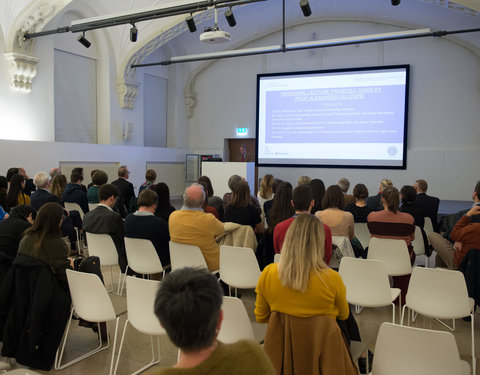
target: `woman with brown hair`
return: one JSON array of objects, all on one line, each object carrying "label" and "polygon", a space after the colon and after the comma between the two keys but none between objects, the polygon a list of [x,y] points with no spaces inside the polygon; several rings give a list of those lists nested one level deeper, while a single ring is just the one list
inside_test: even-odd
[{"label": "woman with brown hair", "polygon": [[329,226],[332,232],[332,236],[344,236],[352,240],[354,237],[354,224],[353,215],[349,212],[342,211],[344,204],[344,195],[341,189],[338,185],[331,185],[326,191],[322,201],[323,211],[317,211],[315,214],[323,223]]},{"label": "woman with brown hair", "polygon": [[51,185],[51,193],[59,198],[60,201],[63,202],[63,193],[67,184],[67,180],[65,175],[61,174],[55,176],[52,180]]},{"label": "woman with brown hair", "polygon": [[348,204],[345,208],[345,211],[352,213],[355,223],[366,223],[368,215],[372,212],[371,208],[367,206],[366,201],[368,197],[368,191],[367,187],[363,184],[355,184],[353,191],[353,195],[355,199],[355,203]]},{"label": "woman with brown hair", "polygon": [[256,233],[263,233],[264,229],[260,215],[259,210],[250,203],[250,189],[248,183],[243,181],[235,185],[232,194],[232,198],[230,203],[227,207],[225,213],[225,221],[237,223],[243,225],[250,225]]}]

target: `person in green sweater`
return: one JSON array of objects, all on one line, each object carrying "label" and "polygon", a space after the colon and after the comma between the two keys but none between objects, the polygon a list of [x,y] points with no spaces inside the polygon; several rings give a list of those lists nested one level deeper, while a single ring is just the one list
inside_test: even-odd
[{"label": "person in green sweater", "polygon": [[180,350],[178,362],[173,368],[166,368],[158,370],[157,375],[180,374],[188,374],[192,375],[203,374],[215,375],[220,374],[238,375],[257,374],[275,374],[274,368],[263,350],[256,342],[248,340],[242,340],[232,344],[224,344],[218,341],[217,337],[223,320],[223,313],[221,309],[223,294],[216,277],[206,270],[189,268],[183,268],[170,273],[162,282],[155,300],[154,311],[160,322],[166,331],[170,339]]}]

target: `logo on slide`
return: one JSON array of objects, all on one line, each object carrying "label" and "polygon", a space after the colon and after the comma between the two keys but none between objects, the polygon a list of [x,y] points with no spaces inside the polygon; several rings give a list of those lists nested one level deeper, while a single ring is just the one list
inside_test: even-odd
[{"label": "logo on slide", "polygon": [[387,153],[391,156],[395,156],[397,154],[398,150],[396,146],[391,146],[387,149]]}]

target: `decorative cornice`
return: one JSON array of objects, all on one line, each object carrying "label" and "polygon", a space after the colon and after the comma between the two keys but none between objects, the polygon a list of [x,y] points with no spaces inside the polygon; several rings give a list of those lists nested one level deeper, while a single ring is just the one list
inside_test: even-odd
[{"label": "decorative cornice", "polygon": [[119,100],[120,106],[121,108],[130,109],[134,109],[135,100],[139,92],[140,83],[130,80],[122,79],[117,82],[117,92]]},{"label": "decorative cornice", "polygon": [[8,68],[10,75],[10,83],[12,88],[19,91],[30,92],[32,88],[32,79],[36,76],[37,72],[36,66],[40,59],[35,57],[18,53],[10,52],[4,54],[4,55],[8,62]]}]

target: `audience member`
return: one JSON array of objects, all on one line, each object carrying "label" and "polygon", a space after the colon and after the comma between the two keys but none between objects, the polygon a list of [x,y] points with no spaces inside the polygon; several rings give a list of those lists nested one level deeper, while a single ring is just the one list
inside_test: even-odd
[{"label": "audience member", "polygon": [[314,214],[322,209],[322,203],[323,197],[325,193],[325,187],[324,182],[320,179],[314,179],[310,182],[309,186],[311,187],[313,193],[314,205],[312,209],[311,210],[311,214]]},{"label": "audience member", "polygon": [[338,185],[333,185],[328,187],[322,201],[323,210],[316,213],[315,214],[322,222],[330,227],[333,236],[344,236],[352,240],[354,237],[354,221],[353,216],[350,212],[342,211],[344,204],[344,195],[341,189]]},{"label": "audience member", "polygon": [[31,202],[30,197],[23,192],[25,185],[25,179],[21,174],[16,174],[11,176],[10,183],[6,198],[6,207],[3,208],[8,212],[14,207],[20,204],[25,204],[29,205]]},{"label": "audience member", "polygon": [[[205,213],[209,213],[215,216],[216,219],[220,220],[220,217],[218,212],[216,208],[208,204],[208,199],[205,199],[203,204],[202,208]],[[198,182],[202,187],[205,193],[206,195],[207,193],[207,184],[204,182]]]},{"label": "audience member", "polygon": [[87,185],[87,192],[88,194],[88,189],[94,185],[93,180],[93,175],[99,170],[97,169],[92,169],[92,171],[90,173],[92,181]]},{"label": "audience member", "polygon": [[64,202],[73,203],[77,203],[80,207],[82,209],[83,213],[87,213],[89,210],[88,202],[87,193],[83,190],[81,182],[83,181],[83,175],[77,172],[72,172],[70,180],[70,183],[67,184],[63,193],[62,200]]},{"label": "audience member", "polygon": [[36,188],[33,181],[26,173],[25,169],[22,167],[18,167],[18,173],[24,177],[25,181],[25,187],[23,190],[26,195],[30,196],[32,192],[36,190]]},{"label": "audience member", "polygon": [[155,183],[155,181],[157,176],[156,172],[152,169],[148,169],[146,172],[145,177],[146,181],[140,186],[139,191],[139,195],[144,189],[151,188]]},{"label": "audience member", "polygon": [[300,176],[298,179],[297,183],[298,185],[305,184],[310,184],[311,180],[312,179],[308,176]]},{"label": "audience member", "polygon": [[[265,214],[265,219],[266,221],[265,230],[268,226],[268,220],[271,208],[272,208],[274,199],[273,199],[265,202],[263,206],[263,210]],[[281,180],[276,178],[275,177],[272,185],[272,189],[274,193],[275,193],[280,183],[284,181]]]},{"label": "audience member", "polygon": [[350,187],[350,183],[348,179],[344,177],[343,177],[338,180],[337,184],[341,189],[344,195],[344,205],[342,209],[346,207],[347,205],[355,203],[355,199],[353,195],[347,194],[348,190]]},{"label": "audience member", "polygon": [[366,202],[367,206],[371,208],[373,212],[374,211],[379,211],[383,210],[382,201],[382,193],[385,189],[386,188],[390,186],[393,186],[392,181],[388,179],[382,179],[379,186],[379,191],[377,195],[368,197]]},{"label": "audience member", "polygon": [[270,174],[266,174],[261,180],[260,185],[260,189],[257,194],[257,198],[261,209],[261,216],[264,227],[266,227],[266,221],[265,217],[264,206],[265,202],[273,199],[274,197],[273,185],[274,177]]},{"label": "audience member", "polygon": [[171,213],[175,211],[175,208],[171,205],[170,200],[170,194],[169,189],[167,184],[160,182],[152,187],[151,189],[156,192],[158,196],[158,200],[157,207],[155,212],[155,216],[159,217],[168,223]]},{"label": "audience member", "polygon": [[[313,192],[309,185],[305,184],[297,186],[293,191],[291,203],[295,210],[294,216],[283,221],[276,225],[273,236],[273,240],[275,251],[275,253],[280,253],[284,242],[287,231],[291,224],[298,215],[305,214],[310,214],[311,210],[315,203],[313,199]],[[332,236],[330,228],[327,225],[323,224],[324,235],[325,239],[324,248],[324,260],[327,265],[329,264],[332,252]]]},{"label": "audience member", "polygon": [[33,192],[31,196],[31,205],[38,211],[44,204],[49,202],[53,202],[61,204],[61,202],[58,197],[54,195],[48,190],[50,186],[50,182],[49,175],[45,172],[38,172],[34,177],[34,183],[38,191]]},{"label": "audience member", "polygon": [[[226,208],[230,203],[232,198],[232,194],[233,190],[236,185],[237,184],[245,180],[244,178],[237,175],[233,175],[229,178],[228,183],[228,187],[230,188],[231,192],[229,193],[225,193],[223,197],[223,204],[224,212],[226,212]],[[251,205],[252,205],[258,209],[259,215],[261,211],[258,200],[253,196],[250,196]]]},{"label": "audience member", "polygon": [[2,176],[0,176],[0,206],[5,209],[6,207],[6,199],[8,187],[8,183],[6,177]]},{"label": "audience member", "polygon": [[212,184],[210,178],[207,176],[202,176],[198,178],[198,183],[207,185],[206,186],[206,192],[205,190],[207,197],[208,205],[213,207],[217,210],[219,217],[220,221],[224,221],[224,211],[223,202],[222,198],[219,197],[214,195],[214,192]]},{"label": "audience member", "polygon": [[51,193],[56,196],[59,200],[63,202],[63,193],[65,189],[67,184],[67,180],[65,176],[66,175],[60,174],[52,178],[51,185]]},{"label": "audience member", "polygon": [[146,239],[152,242],[158,255],[163,267],[170,265],[169,244],[170,239],[167,222],[160,218],[154,215],[157,206],[158,196],[152,189],[145,189],[139,194],[138,201],[138,209],[135,213],[128,215],[125,221],[125,237]]},{"label": "audience member", "polygon": [[368,191],[367,187],[363,184],[358,184],[354,186],[353,195],[355,199],[355,203],[348,204],[345,208],[345,211],[352,213],[355,223],[367,223],[367,218],[369,214],[373,210],[368,206],[367,206],[366,202],[368,195]]},{"label": "audience member", "polygon": [[133,184],[126,180],[129,178],[130,172],[127,166],[124,165],[119,167],[118,172],[118,179],[112,182],[112,184],[118,187],[120,193],[120,197],[117,204],[119,208],[119,211],[123,218],[125,218],[129,210],[130,200],[135,197],[134,189]]},{"label": "audience member", "polygon": [[6,175],[7,182],[10,183],[11,179],[14,175],[19,174],[19,169],[16,167],[12,167],[8,169]]},{"label": "audience member", "polygon": [[9,214],[4,211],[2,206],[0,204],[0,221],[6,218],[8,218]]},{"label": "audience member", "polygon": [[422,179],[418,179],[413,186],[417,193],[415,201],[414,206],[424,211],[425,217],[429,217],[432,223],[434,231],[438,233],[438,221],[437,216],[440,199],[426,194],[428,187],[428,185],[426,181]]},{"label": "audience member", "polygon": [[99,203],[98,192],[98,191],[100,187],[108,182],[108,176],[106,172],[100,170],[96,170],[92,177],[92,185],[88,187],[87,194],[88,203]]},{"label": "audience member", "polygon": [[180,210],[175,211],[170,215],[169,224],[169,230],[172,241],[179,243],[189,244],[198,246],[202,252],[210,271],[215,271],[219,269],[219,247],[214,238],[223,233],[224,229],[223,223],[216,219],[213,215],[204,213],[201,208],[206,198],[202,186],[198,184],[193,184],[185,190],[183,206]]},{"label": "audience member", "polygon": [[[75,167],[77,168],[73,168],[71,173],[74,174],[74,173],[77,174],[81,175],[81,181],[85,180],[84,179],[84,168],[80,167]],[[87,187],[81,183],[79,184],[82,190],[86,193],[87,191]]]},{"label": "audience member", "polygon": [[269,374],[274,375],[275,372],[270,361],[262,349],[257,343],[247,340],[242,340],[232,344],[227,344],[217,341],[223,318],[222,303],[222,290],[215,276],[204,270],[189,268],[184,268],[170,273],[161,284],[155,300],[154,311],[173,344],[179,348],[179,355],[177,364],[171,369],[162,369],[156,374],[182,374],[215,375],[225,374],[234,375]]},{"label": "audience member", "polygon": [[256,233],[263,233],[264,229],[261,217],[256,207],[251,204],[249,184],[245,181],[236,184],[233,189],[231,202],[227,207],[225,213],[225,222],[234,222],[243,225],[248,225],[252,227]]},{"label": "audience member", "polygon": [[62,173],[61,168],[57,167],[53,167],[50,171],[49,174],[52,180],[53,180],[55,176],[63,174]]},{"label": "audience member", "polygon": [[423,229],[425,221],[424,219],[425,215],[425,212],[421,206],[417,206],[414,202],[415,202],[417,193],[414,187],[409,185],[404,185],[400,191],[400,198],[401,202],[400,211],[405,212],[409,214],[414,218],[414,222],[416,226],[418,226]]},{"label": "audience member", "polygon": [[124,242],[124,223],[119,213],[113,211],[113,208],[120,194],[117,187],[112,184],[105,184],[100,187],[98,194],[100,203],[94,210],[85,214],[83,222],[83,231],[98,234],[109,234],[115,244],[118,255],[118,260],[121,271],[124,273],[126,269],[127,263]]}]

